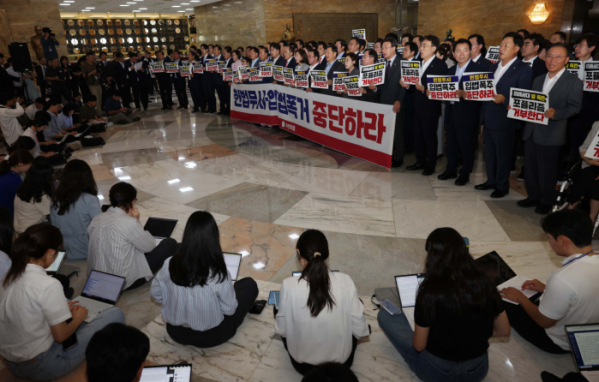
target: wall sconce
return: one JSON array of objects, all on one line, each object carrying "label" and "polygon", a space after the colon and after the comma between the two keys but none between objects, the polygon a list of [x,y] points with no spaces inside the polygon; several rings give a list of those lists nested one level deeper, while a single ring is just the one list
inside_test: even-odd
[{"label": "wall sconce", "polygon": [[533,10],[527,13],[528,16],[533,24],[541,24],[546,21],[549,16],[551,12],[547,9],[544,2],[538,2],[535,6]]}]

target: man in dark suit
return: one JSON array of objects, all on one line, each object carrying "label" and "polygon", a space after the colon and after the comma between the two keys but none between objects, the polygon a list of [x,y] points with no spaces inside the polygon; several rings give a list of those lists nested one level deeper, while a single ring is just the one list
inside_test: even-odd
[{"label": "man in dark suit", "polygon": [[529,66],[517,58],[518,54],[523,44],[523,39],[518,33],[510,32],[505,35],[500,46],[499,55],[500,61],[494,64],[490,69],[494,74],[497,95],[494,100],[485,102],[483,114],[485,153],[485,159],[487,171],[487,181],[474,187],[478,190],[486,190],[493,189],[492,198],[501,198],[509,193],[509,176],[515,137],[515,132],[521,121],[507,118],[507,108],[509,104],[511,88],[530,89],[532,82],[532,70]]},{"label": "man in dark suit", "polygon": [[537,33],[533,33],[524,39],[524,44],[522,50],[522,61],[532,67],[533,73],[533,81],[537,76],[543,75],[547,73],[547,68],[544,60],[540,59],[538,55],[541,47],[545,41],[542,35]]},{"label": "man in dark suit", "polygon": [[329,87],[326,89],[320,89],[320,93],[333,96],[337,95],[335,91],[332,90],[333,86],[332,84],[333,80],[333,76],[334,72],[346,72],[344,65],[337,61],[338,52],[337,51],[337,47],[334,45],[329,45],[326,50],[325,53],[326,60],[324,70],[327,75],[327,82]]},{"label": "man in dark suit", "polygon": [[[172,87],[170,79],[170,75],[166,73],[156,73],[155,76],[157,80],[159,87],[162,104],[163,105],[162,110],[166,110],[171,108],[172,104]],[[158,62],[166,62],[163,51],[157,51],[155,54]]]},{"label": "man in dark suit", "polygon": [[283,65],[284,68],[289,68],[294,69],[298,65],[297,64],[294,58],[295,48],[292,46],[286,45],[281,49],[281,53],[285,62]]},{"label": "man in dark suit", "polygon": [[[400,82],[402,86],[406,89],[406,96],[405,96],[403,108],[405,116],[404,133],[405,137],[404,141],[404,145],[406,153],[412,153],[415,149],[414,126],[414,101],[415,85],[404,84]],[[409,41],[405,43],[402,55],[402,61],[416,61],[415,56],[418,51],[418,46],[413,42]],[[406,37],[412,37],[410,35]]]},{"label": "man in dark suit", "polygon": [[140,111],[141,106],[140,103],[140,97],[138,85],[138,77],[137,73],[135,69],[135,65],[137,62],[137,54],[133,52],[128,52],[129,59],[125,61],[125,70],[127,74],[127,84],[124,91],[130,94],[133,93],[133,99],[135,103],[137,111]]},{"label": "man in dark suit", "polygon": [[[367,87],[360,88],[361,94],[362,92],[361,100],[368,102],[379,103],[380,99],[380,93],[378,89],[381,86],[377,86],[372,84]],[[373,49],[368,49],[364,51],[362,62],[364,66],[372,65],[376,63],[378,56],[377,52]]]},{"label": "man in dark suit", "polygon": [[118,91],[121,95],[123,104],[126,108],[130,108],[131,98],[130,92],[128,86],[127,72],[125,68],[124,55],[120,52],[115,54],[115,59],[109,63],[108,68],[108,76],[112,78],[115,82],[115,86]]},{"label": "man in dark suit", "polygon": [[403,108],[402,103],[404,99],[406,91],[399,83],[401,76],[401,69],[400,58],[396,55],[397,41],[393,38],[386,38],[383,43],[383,56],[386,61],[385,83],[376,90],[380,90],[380,104],[392,105],[392,109],[396,116],[393,148],[392,167],[399,167],[403,164],[404,150],[404,143]]},{"label": "man in dark suit", "polygon": [[[446,106],[446,119],[447,123],[446,142],[447,168],[437,179],[444,180],[456,178],[455,185],[464,186],[469,180],[469,176],[472,171],[474,163],[477,132],[478,128],[481,102],[465,99],[465,92],[463,88],[463,76],[469,73],[477,73],[480,69],[479,65],[470,59],[470,40],[460,39],[454,45],[454,56],[458,64],[448,69],[447,75],[459,76],[459,89],[456,93],[461,99],[457,101],[448,102]],[[463,159],[463,164],[458,176],[457,167],[460,151]]]},{"label": "man in dark suit", "polygon": [[335,45],[337,49],[338,54],[337,59],[340,59],[345,57],[346,56],[346,52],[348,48],[348,46],[347,42],[343,39],[338,39],[335,41]]},{"label": "man in dark suit", "polygon": [[[192,73],[189,83],[190,92],[194,106],[192,112],[197,112],[206,110],[206,101],[204,96],[204,92],[202,84],[202,78],[203,74],[197,73]],[[203,66],[202,61],[197,51],[193,45],[190,49],[192,59],[195,63]]]},{"label": "man in dark suit", "polygon": [[[230,87],[231,81],[223,82],[223,99],[221,102],[221,110],[220,114],[230,114],[230,100],[231,94]],[[223,51],[223,56],[226,64],[226,68],[231,68],[233,63],[232,54],[232,49],[230,46],[226,46]]]},{"label": "man in dark suit", "polygon": [[420,50],[423,39],[423,36],[419,35],[417,35],[411,40],[417,45],[418,49],[418,52],[415,54],[414,59],[417,60],[421,61],[422,59],[420,55]]},{"label": "man in dark suit", "polygon": [[471,57],[472,61],[480,65],[480,71],[485,72],[489,71],[491,66],[492,66],[492,62],[485,58],[486,50],[484,38],[481,34],[474,34],[467,37],[471,44]]},{"label": "man in dark suit", "polygon": [[203,44],[199,47],[202,54],[202,62],[204,66],[204,72],[202,75],[202,84],[205,98],[207,102],[208,106],[208,113],[215,114],[216,112],[216,106],[215,85],[214,74],[206,70],[206,60],[214,58],[209,53],[209,47],[207,44]]},{"label": "man in dark suit", "polygon": [[563,43],[553,44],[546,55],[546,65],[549,72],[545,75],[537,77],[533,82],[532,89],[549,95],[549,108],[545,113],[545,117],[549,119],[548,126],[527,122],[523,137],[525,141],[525,165],[527,170],[525,180],[525,185],[529,197],[516,203],[522,207],[531,207],[536,206],[535,213],[546,214],[550,212],[554,201],[558,170],[558,155],[566,140],[567,128],[567,119],[579,113],[582,107],[583,85],[576,75],[565,70],[565,66],[569,59],[570,53],[569,47]]},{"label": "man in dark suit", "polygon": [[35,68],[37,79],[37,83],[40,89],[41,97],[45,99],[46,97],[47,86],[45,73],[47,68],[45,58],[41,58],[39,62],[39,65],[35,66]]},{"label": "man in dark suit", "polygon": [[426,176],[433,174],[435,170],[436,164],[438,143],[437,132],[439,118],[441,114],[441,109],[442,103],[436,100],[432,100],[428,98],[428,87],[427,78],[431,75],[445,75],[447,72],[447,65],[444,61],[436,57],[436,52],[440,42],[438,37],[432,35],[428,35],[423,37],[420,49],[420,55],[422,59],[420,70],[420,82],[416,85],[416,89],[414,95],[414,102],[415,110],[414,123],[416,163],[406,168],[408,170],[416,170],[423,169],[422,174]]},{"label": "man in dark suit", "polygon": [[[188,99],[186,89],[186,81],[185,77],[181,76],[181,73],[177,72],[178,73],[172,73],[172,82],[174,86],[178,101],[179,105],[178,109],[188,109]],[[181,64],[180,53],[178,50],[174,50],[172,54],[172,62],[176,63],[180,66]]]},{"label": "man in dark suit", "polygon": [[[319,55],[317,50],[310,47],[306,49],[308,58],[308,63],[310,67],[309,71],[324,71],[326,67],[326,62],[319,63]],[[309,86],[304,90],[307,92],[311,92],[320,93],[319,89],[311,89],[312,83],[312,78],[309,74],[308,78]]]},{"label": "man in dark suit", "polygon": [[[583,105],[580,113],[570,119],[568,127],[568,132],[570,139],[570,164],[573,165],[576,161],[580,160],[579,149],[591,129],[594,122],[599,120],[599,92],[584,91],[583,96]],[[592,34],[585,34],[576,41],[575,47],[575,54],[576,60],[581,60],[584,68],[584,63],[593,61],[593,56],[599,48],[599,38]],[[584,82],[585,74],[585,70],[579,70],[579,79]]]},{"label": "man in dark suit", "polygon": [[[284,67],[286,62],[284,58],[281,54],[281,46],[278,44],[271,44],[271,57],[273,64],[273,66],[279,66]],[[275,81],[273,77],[272,81],[273,84],[283,84],[283,82],[281,81]],[[274,77],[274,67],[273,69],[273,75]]]},{"label": "man in dark suit", "polygon": [[[225,85],[228,89],[228,87],[223,80],[222,73],[214,72],[215,89],[219,98],[220,110],[217,114],[225,114],[226,106],[226,92]],[[220,45],[215,45],[214,48],[215,58],[217,62],[221,63],[226,61],[222,53],[222,49]]]}]

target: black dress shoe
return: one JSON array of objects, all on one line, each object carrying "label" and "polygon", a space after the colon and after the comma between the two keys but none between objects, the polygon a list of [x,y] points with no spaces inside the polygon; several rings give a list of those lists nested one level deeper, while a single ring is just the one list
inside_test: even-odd
[{"label": "black dress shoe", "polygon": [[167,110],[170,108],[166,107],[162,107],[161,110]]},{"label": "black dress shoe", "polygon": [[495,190],[496,188],[496,186],[494,185],[489,185],[486,181],[485,183],[477,185],[474,188],[477,190],[488,190],[492,189]]},{"label": "black dress shoe", "polygon": [[453,179],[458,177],[457,173],[450,173],[446,171],[444,172],[438,176],[439,181],[440,180],[444,180]]},{"label": "black dress shoe", "polygon": [[505,196],[509,194],[509,190],[497,190],[497,189],[491,193],[490,197],[495,199],[502,198]]},{"label": "black dress shoe", "polygon": [[463,186],[467,184],[469,181],[469,176],[461,176],[461,175],[456,179],[455,184],[455,185],[459,186]]},{"label": "black dress shoe", "polygon": [[192,112],[195,113],[195,112],[199,112],[200,110],[197,108],[193,108]]},{"label": "black dress shoe", "polygon": [[517,204],[519,206],[524,208],[533,207],[537,206],[539,204],[538,201],[530,199],[531,198],[526,198],[526,199],[518,201]]},{"label": "black dress shoe", "polygon": [[429,176],[433,174],[434,174],[435,170],[433,169],[425,169],[422,173],[423,176]]},{"label": "black dress shoe", "polygon": [[542,203],[538,203],[537,207],[535,209],[535,213],[545,215],[550,213],[552,209],[552,206],[547,204]]},{"label": "black dress shoe", "polygon": [[413,171],[422,169],[425,168],[418,163],[416,163],[412,165],[406,167],[406,170]]},{"label": "black dress shoe", "polygon": [[398,168],[402,166],[403,164],[403,160],[399,161],[393,161],[392,164],[392,166],[390,167],[394,168]]}]

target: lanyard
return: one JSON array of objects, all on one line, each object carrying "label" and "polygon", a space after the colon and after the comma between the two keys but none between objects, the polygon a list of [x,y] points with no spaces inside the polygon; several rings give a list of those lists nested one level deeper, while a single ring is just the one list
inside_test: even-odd
[{"label": "lanyard", "polygon": [[562,267],[566,267],[565,266],[578,260],[594,252],[593,250],[590,251],[577,258],[571,260],[563,264]]}]

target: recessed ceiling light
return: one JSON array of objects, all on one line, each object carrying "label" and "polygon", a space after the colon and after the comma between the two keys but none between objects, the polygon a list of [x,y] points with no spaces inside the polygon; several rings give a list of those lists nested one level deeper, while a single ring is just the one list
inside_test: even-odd
[{"label": "recessed ceiling light", "polygon": [[192,0],[189,2],[193,3],[197,3],[201,1],[199,0]]},{"label": "recessed ceiling light", "polygon": [[89,12],[91,11],[87,9],[83,9],[83,10],[80,11],[82,12]]},{"label": "recessed ceiling light", "polygon": [[127,2],[127,4],[133,5],[137,5],[137,3],[133,2]]},{"label": "recessed ceiling light", "polygon": [[193,8],[186,8],[187,11],[193,11]]},{"label": "recessed ceiling light", "polygon": [[175,8],[179,8],[182,6],[176,6],[178,5],[174,6],[171,7]]},{"label": "recessed ceiling light", "polygon": [[95,9],[95,7],[86,7],[86,9]]},{"label": "recessed ceiling light", "polygon": [[181,3],[181,5],[190,5],[190,3]]},{"label": "recessed ceiling light", "polygon": [[149,8],[138,8],[141,10],[146,10]]},{"label": "recessed ceiling light", "polygon": [[193,188],[191,187],[182,187],[184,188],[180,188],[179,191],[183,193],[193,191]]},{"label": "recessed ceiling light", "polygon": [[66,0],[62,2],[66,3],[73,3],[76,1],[72,1]]},{"label": "recessed ceiling light", "polygon": [[134,10],[131,12],[135,13],[139,13],[141,11],[139,10]]},{"label": "recessed ceiling light", "polygon": [[129,5],[125,4],[123,5],[119,5],[122,7],[129,7]]},{"label": "recessed ceiling light", "polygon": [[72,4],[67,4],[61,3],[60,6],[69,6]]},{"label": "recessed ceiling light", "polygon": [[186,11],[182,10],[184,11],[178,11],[178,13],[184,13]]}]

